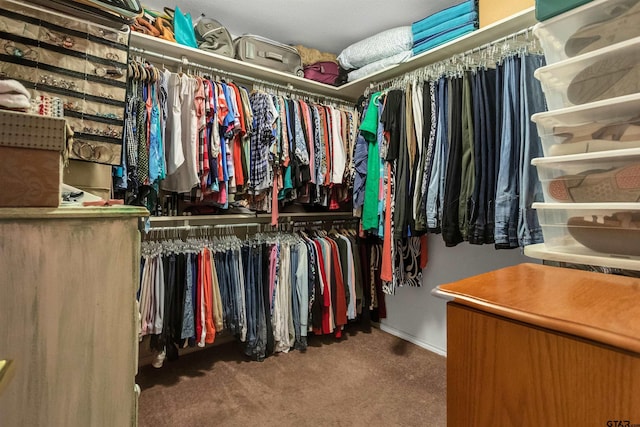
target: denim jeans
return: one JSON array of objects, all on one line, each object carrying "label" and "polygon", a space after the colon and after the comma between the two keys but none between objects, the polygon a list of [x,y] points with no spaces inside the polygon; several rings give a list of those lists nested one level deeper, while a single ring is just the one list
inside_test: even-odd
[{"label": "denim jeans", "polygon": [[474,146],[476,181],[471,202],[470,217],[469,243],[479,244],[494,243],[494,212],[496,177],[496,156],[500,144],[496,137],[496,69],[479,69],[476,74],[473,94],[474,112]]},{"label": "denim jeans", "polygon": [[247,332],[246,335],[246,350],[255,347],[257,336],[257,316],[256,305],[257,307],[254,271],[250,254],[252,247],[244,245],[241,250],[244,280],[244,290],[245,308]]},{"label": "denim jeans", "polygon": [[193,273],[192,268],[194,255],[188,252],[186,255],[185,280],[185,287],[184,306],[182,323],[181,338],[184,339],[195,337],[195,322],[194,318],[195,308],[195,302],[193,298]]},{"label": "denim jeans", "polygon": [[531,207],[534,202],[544,201],[541,184],[538,177],[536,168],[531,164],[531,159],[543,156],[542,147],[535,123],[530,120],[531,115],[546,110],[546,105],[540,82],[533,75],[534,71],[545,64],[544,56],[538,55],[525,55],[522,59],[520,93],[521,91],[520,119],[522,124],[521,131],[521,152],[519,170],[521,174],[518,225],[518,237],[520,246],[539,243],[543,241],[542,233],[535,210]]},{"label": "denim jeans", "polygon": [[500,159],[496,192],[495,229],[494,234],[496,249],[518,247],[518,192],[520,187],[518,170],[520,163],[520,76],[520,57],[512,56],[504,59],[504,76],[502,92],[502,110]]},{"label": "denim jeans", "polygon": [[437,100],[438,110],[437,126],[433,160],[431,166],[431,173],[428,187],[426,208],[427,222],[428,229],[434,232],[439,231],[441,226],[441,210],[442,208],[441,197],[444,190],[443,186],[446,170],[447,148],[447,127],[446,123],[447,111],[447,98],[446,94],[447,82],[446,78],[441,78],[437,83],[435,91],[435,95]]},{"label": "denim jeans", "polygon": [[462,78],[449,79],[450,91],[448,94],[451,105],[449,118],[448,122],[450,131],[449,134],[449,140],[450,144],[446,160],[447,166],[445,180],[444,195],[442,207],[442,236],[444,241],[447,246],[454,246],[463,241],[459,228],[459,201],[461,185],[462,159],[462,85]]},{"label": "denim jeans", "polygon": [[425,82],[424,86],[423,101],[423,111],[424,115],[423,124],[424,138],[423,157],[424,161],[422,167],[418,172],[422,177],[422,181],[420,191],[420,201],[416,218],[416,231],[426,232],[428,228],[427,223],[427,207],[426,209],[428,191],[431,175],[434,156],[437,125],[437,113],[436,90],[435,92],[436,83],[432,82]]},{"label": "denim jeans", "polygon": [[294,345],[297,349],[300,342],[301,334],[300,312],[301,308],[300,302],[299,289],[297,281],[297,266],[299,261],[298,256],[298,249],[297,245],[290,245],[290,272],[289,270],[291,289],[291,315],[293,320],[295,339],[295,343]]},{"label": "denim jeans", "polygon": [[299,301],[300,313],[300,319],[301,339],[305,348],[308,327],[309,311],[309,289],[311,282],[309,279],[309,265],[310,265],[307,246],[304,242],[298,243],[298,264],[296,268],[296,279],[297,293]]},{"label": "denim jeans", "polygon": [[241,287],[239,281],[238,251],[234,249],[231,249],[226,251],[227,263],[227,268],[231,301],[231,312],[230,327],[234,335],[239,337],[241,334],[242,324],[241,320],[242,316],[241,313],[244,309],[243,300],[241,293]]},{"label": "denim jeans", "polygon": [[233,314],[233,293],[230,284],[230,276],[227,255],[227,251],[220,251],[215,253],[215,257],[216,269],[218,278],[223,310],[224,329],[234,331],[234,326],[232,322]]},{"label": "denim jeans", "polygon": [[258,360],[263,360],[266,355],[266,346],[267,336],[263,288],[262,255],[262,245],[243,246],[243,256],[246,256],[246,262],[242,263],[245,267],[246,275],[245,287],[247,306],[247,338],[245,350],[245,354]]}]

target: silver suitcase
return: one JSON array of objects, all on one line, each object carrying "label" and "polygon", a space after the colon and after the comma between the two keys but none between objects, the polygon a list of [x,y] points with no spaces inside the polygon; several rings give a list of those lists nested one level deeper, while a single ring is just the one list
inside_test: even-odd
[{"label": "silver suitcase", "polygon": [[243,61],[275,70],[291,73],[301,77],[304,76],[301,57],[297,50],[291,46],[262,37],[254,35],[245,35],[234,39],[235,53],[236,58]]}]

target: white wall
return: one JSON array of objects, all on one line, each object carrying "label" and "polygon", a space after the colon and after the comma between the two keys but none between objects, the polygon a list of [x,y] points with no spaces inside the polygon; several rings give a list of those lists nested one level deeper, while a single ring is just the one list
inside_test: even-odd
[{"label": "white wall", "polygon": [[431,295],[431,290],[439,285],[500,268],[525,262],[540,262],[522,254],[522,249],[502,250],[495,250],[493,245],[471,245],[465,242],[455,247],[446,247],[440,235],[429,235],[428,241],[429,261],[423,273],[423,287],[403,287],[396,290],[396,295],[386,296],[387,318],[381,321],[381,329],[442,355],[446,355],[446,301]]}]

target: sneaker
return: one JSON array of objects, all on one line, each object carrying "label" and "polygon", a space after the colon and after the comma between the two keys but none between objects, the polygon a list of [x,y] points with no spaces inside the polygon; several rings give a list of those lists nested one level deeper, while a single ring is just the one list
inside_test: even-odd
[{"label": "sneaker", "polygon": [[629,39],[640,36],[640,0],[626,0],[604,10],[603,13],[608,18],[585,26],[579,29],[569,38],[565,44],[565,53],[570,57],[589,52]]}]

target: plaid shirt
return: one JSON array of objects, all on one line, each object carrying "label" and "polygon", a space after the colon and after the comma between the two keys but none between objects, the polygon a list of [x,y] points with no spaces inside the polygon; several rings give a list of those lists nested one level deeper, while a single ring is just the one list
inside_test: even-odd
[{"label": "plaid shirt", "polygon": [[274,138],[272,126],[275,118],[272,114],[269,104],[268,95],[260,92],[255,92],[250,95],[250,100],[253,116],[253,127],[254,131],[251,135],[250,142],[250,156],[249,187],[254,188],[258,187],[268,179],[268,169],[269,149]]}]

